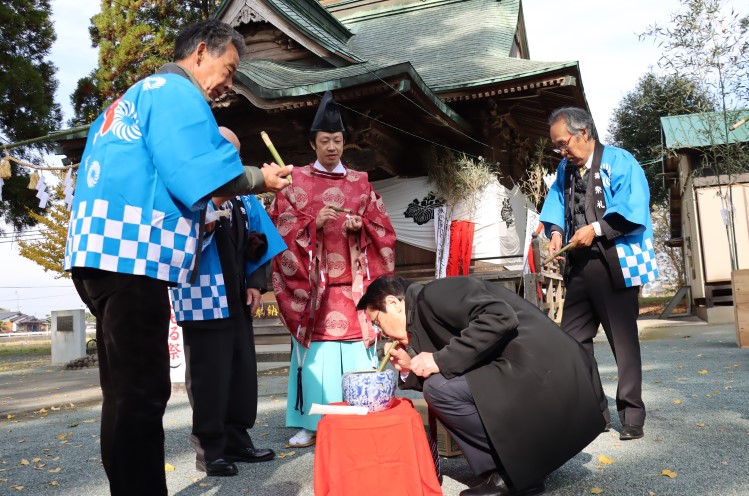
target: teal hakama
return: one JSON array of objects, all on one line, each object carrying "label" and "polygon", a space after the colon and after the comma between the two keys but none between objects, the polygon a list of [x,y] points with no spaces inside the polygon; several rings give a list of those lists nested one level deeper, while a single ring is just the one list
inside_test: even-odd
[{"label": "teal hakama", "polygon": [[296,341],[292,340],[291,364],[289,369],[288,396],[290,402],[297,397],[297,372],[300,355],[304,364],[302,379],[302,386],[304,398],[303,413],[288,405],[286,417],[286,426],[303,428],[315,432],[321,415],[307,415],[312,403],[325,404],[342,401],[341,381],[343,374],[351,371],[372,370],[376,368],[375,345],[367,349],[362,341],[312,341],[308,350],[300,346]]}]

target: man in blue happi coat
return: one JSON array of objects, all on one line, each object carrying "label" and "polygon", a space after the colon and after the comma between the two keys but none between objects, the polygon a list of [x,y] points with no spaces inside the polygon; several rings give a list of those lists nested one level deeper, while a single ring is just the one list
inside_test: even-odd
[{"label": "man in blue happi coat", "polygon": [[[232,476],[238,473],[235,462],[257,463],[272,460],[275,455],[272,450],[256,448],[248,432],[256,422],[258,386],[252,315],[259,306],[267,285],[266,269],[272,257],[286,250],[286,245],[260,202],[252,194],[233,197],[215,197],[209,202],[206,229],[210,231],[203,245],[197,277],[194,283],[182,283],[170,291],[176,320],[182,326],[186,358],[186,386],[193,412],[190,442],[197,454],[196,467],[210,476]],[[219,131],[239,150],[240,144],[236,134],[222,126]]]},{"label": "man in blue happi coat", "polygon": [[244,167],[234,146],[221,135],[208,103],[230,89],[245,45],[242,36],[225,23],[211,19],[188,27],[176,38],[174,60],[156,74],[137,82],[92,123],[79,170],[65,253],[65,269],[70,271],[80,296],[97,319],[97,339],[101,387],[103,395],[101,437],[102,460],[113,495],[165,495],[163,414],[171,391],[167,337],[170,316],[168,286],[186,281],[195,261],[200,230],[200,213],[212,196],[230,196],[262,191],[279,191],[288,185],[291,167]]},{"label": "man in blue happi coat", "polygon": [[[620,440],[641,439],[646,414],[642,396],[642,367],[637,325],[639,286],[658,278],[649,205],[649,188],[643,169],[629,152],[612,146],[604,146],[597,139],[592,118],[586,111],[572,106],[555,110],[549,118],[551,143],[563,158],[557,169],[556,178],[544,203],[540,218],[550,239],[549,251],[554,254],[566,243],[572,244],[566,256],[565,272],[566,292],[561,327],[593,354],[593,339],[602,323],[618,367],[617,410],[621,423]],[[602,407],[608,430],[611,426],[607,403],[604,395]]]}]

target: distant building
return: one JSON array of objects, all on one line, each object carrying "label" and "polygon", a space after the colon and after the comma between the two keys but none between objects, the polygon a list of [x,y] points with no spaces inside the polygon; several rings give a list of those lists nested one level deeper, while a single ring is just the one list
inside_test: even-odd
[{"label": "distant building", "polygon": [[[749,115],[749,108],[724,112],[715,112],[661,117],[662,146],[671,152],[663,158],[663,176],[669,189],[670,235],[667,245],[682,250],[685,262],[685,279],[696,316],[712,323],[732,322],[734,318],[733,299],[731,283],[733,269],[749,269],[749,172],[749,163],[741,163],[741,169],[730,174],[720,173],[731,148],[740,143],[749,144],[749,125],[731,126]],[[725,213],[733,211],[733,224]]]},{"label": "distant building", "polygon": [[47,332],[49,328],[49,324],[46,320],[40,319],[34,316],[27,315],[20,312],[7,312],[3,313],[0,313],[0,332],[5,333],[43,332]]}]

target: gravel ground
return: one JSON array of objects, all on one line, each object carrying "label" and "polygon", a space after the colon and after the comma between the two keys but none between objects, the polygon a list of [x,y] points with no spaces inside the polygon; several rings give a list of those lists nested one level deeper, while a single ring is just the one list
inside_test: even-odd
[{"label": "gravel ground", "polygon": [[[600,489],[604,495],[670,495],[679,496],[726,495],[749,495],[749,414],[749,350],[736,348],[734,326],[691,325],[656,329],[642,333],[644,372],[644,396],[648,411],[645,439],[623,443],[616,432],[604,433],[568,463],[547,478],[547,494],[557,496],[588,495]],[[0,494],[96,496],[109,494],[99,455],[99,405],[90,405],[26,414],[0,419]],[[166,472],[171,495],[313,495],[313,448],[285,449],[284,444],[293,431],[284,427],[286,370],[275,370],[261,375],[258,422],[252,435],[257,446],[273,448],[280,456],[268,463],[240,466],[240,475],[232,478],[208,478],[194,469],[194,454],[186,442],[190,421],[190,408],[185,394],[173,394],[164,421],[166,432],[166,462],[174,469]],[[443,494],[453,496],[475,481],[462,458],[442,459],[445,476]],[[600,342],[596,349],[604,385],[612,406],[616,385],[616,369],[607,344]],[[673,478],[663,475],[664,470],[672,471]]]}]

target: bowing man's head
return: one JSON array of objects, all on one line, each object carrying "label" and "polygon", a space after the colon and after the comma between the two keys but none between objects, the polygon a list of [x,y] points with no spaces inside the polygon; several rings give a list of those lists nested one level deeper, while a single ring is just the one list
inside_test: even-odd
[{"label": "bowing man's head", "polygon": [[371,283],[357,305],[357,310],[365,311],[375,330],[389,338],[398,341],[404,345],[408,345],[408,336],[406,328],[405,292],[411,282],[399,276],[381,276]]}]

